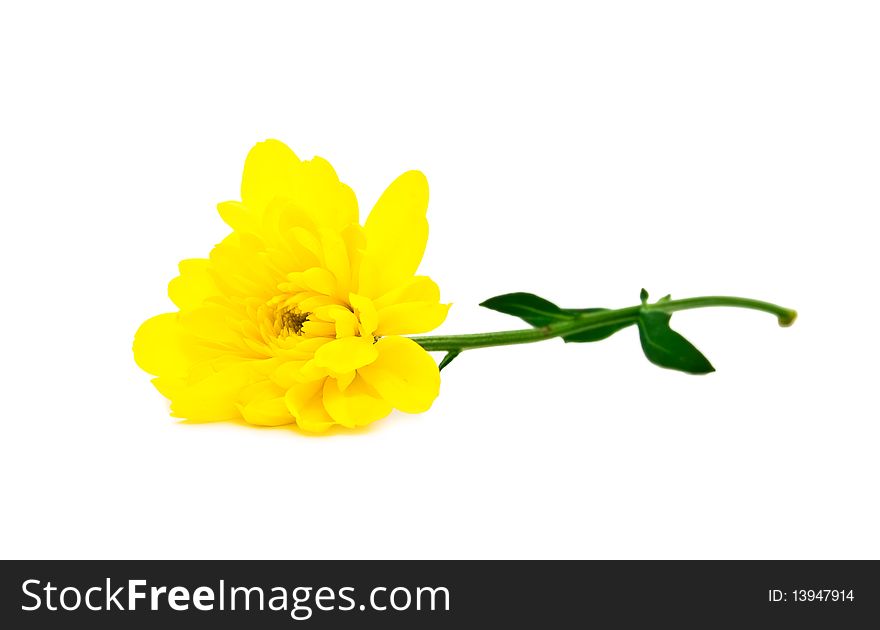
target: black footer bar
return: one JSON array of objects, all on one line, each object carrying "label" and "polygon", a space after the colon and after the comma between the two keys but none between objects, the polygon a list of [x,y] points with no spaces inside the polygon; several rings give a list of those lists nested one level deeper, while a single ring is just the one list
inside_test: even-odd
[{"label": "black footer bar", "polygon": [[865,623],[880,622],[880,566],[874,561],[264,561],[5,561],[0,564],[0,628],[187,628],[327,628],[373,626],[388,628],[449,628],[459,624],[524,627],[583,627],[594,624],[604,627],[716,627],[739,623],[746,627],[861,627]]}]

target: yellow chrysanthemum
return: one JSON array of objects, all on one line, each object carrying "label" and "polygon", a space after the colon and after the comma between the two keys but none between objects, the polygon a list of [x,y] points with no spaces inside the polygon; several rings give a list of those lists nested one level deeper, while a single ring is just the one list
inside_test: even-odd
[{"label": "yellow chrysanthemum", "polygon": [[179,310],[148,319],[137,331],[134,342],[135,360],[144,370],[157,376],[152,382],[171,402],[171,415],[198,421],[244,420],[255,425],[279,426],[295,423],[305,431],[322,432],[336,424],[348,427],[364,426],[389,414],[393,408],[414,414],[428,409],[438,394],[440,379],[437,364],[416,342],[402,336],[430,331],[444,322],[449,305],[439,303],[439,287],[428,277],[415,275],[426,245],[428,189],[425,177],[418,171],[405,172],[386,189],[362,227],[359,222],[357,202],[351,188],[340,182],[329,162],[319,158],[303,162],[282,142],[271,140],[255,145],[246,159],[239,202],[224,202],[217,207],[222,218],[234,230],[204,258],[181,261],[180,274],[169,283],[169,296]]}]

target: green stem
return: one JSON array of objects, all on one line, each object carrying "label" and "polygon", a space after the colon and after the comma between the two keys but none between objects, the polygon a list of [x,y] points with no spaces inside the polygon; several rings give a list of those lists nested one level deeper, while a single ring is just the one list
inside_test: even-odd
[{"label": "green stem", "polygon": [[678,311],[717,306],[744,308],[766,312],[777,316],[780,326],[790,326],[796,318],[796,311],[770,303],[746,298],[723,296],[707,296],[677,300],[670,300],[618,309],[584,314],[574,318],[545,326],[519,330],[457,335],[411,337],[427,351],[444,351],[458,353],[470,349],[529,343],[541,341],[616,324],[635,324],[643,311],[660,311],[670,313]]}]

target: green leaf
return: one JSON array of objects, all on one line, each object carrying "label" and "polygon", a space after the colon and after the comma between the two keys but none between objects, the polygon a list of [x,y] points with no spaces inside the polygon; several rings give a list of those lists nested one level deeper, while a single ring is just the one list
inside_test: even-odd
[{"label": "green leaf", "polygon": [[545,326],[554,322],[570,319],[571,315],[567,314],[556,305],[534,294],[521,292],[496,296],[481,303],[483,307],[520,318],[535,327]]},{"label": "green leaf", "polygon": [[[633,322],[623,322],[621,323],[613,324],[599,328],[591,329],[568,335],[562,337],[565,342],[590,342],[599,341],[609,337],[618,331],[631,325]],[[600,312],[610,310],[603,308],[589,308],[587,309],[561,309],[565,312],[570,313],[575,315],[579,314]]]},{"label": "green leaf", "polygon": [[450,350],[444,357],[439,364],[438,371],[441,370],[453,361],[461,352],[460,350]]},{"label": "green leaf", "polygon": [[[557,322],[572,320],[583,314],[599,312],[609,310],[604,308],[564,309],[545,299],[531,293],[517,292],[494,297],[482,302],[481,306],[503,313],[515,316],[535,327],[541,327]],[[590,342],[602,340],[631,324],[631,322],[625,322],[570,334],[562,337],[565,342]]]},{"label": "green leaf", "polygon": [[643,310],[638,323],[639,334],[643,351],[648,360],[661,367],[677,370],[692,374],[703,374],[715,371],[713,366],[699,350],[679,333],[670,328],[669,323],[671,314],[660,311]]}]

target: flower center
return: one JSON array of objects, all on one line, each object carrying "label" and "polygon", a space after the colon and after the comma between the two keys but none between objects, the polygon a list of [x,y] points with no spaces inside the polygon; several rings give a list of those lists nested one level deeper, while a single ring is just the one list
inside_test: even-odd
[{"label": "flower center", "polygon": [[294,307],[292,308],[283,308],[280,312],[280,333],[286,336],[303,334],[303,326],[310,316],[309,312],[303,313]]}]

